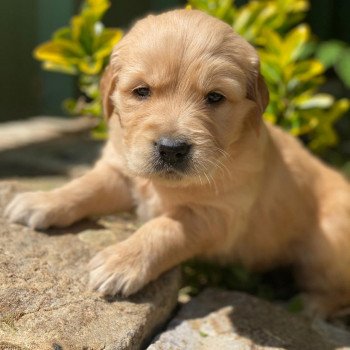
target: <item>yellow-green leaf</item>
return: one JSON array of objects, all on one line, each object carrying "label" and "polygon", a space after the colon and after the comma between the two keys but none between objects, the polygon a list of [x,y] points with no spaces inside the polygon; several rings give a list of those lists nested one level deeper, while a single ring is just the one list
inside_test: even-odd
[{"label": "yellow-green leaf", "polygon": [[95,75],[101,73],[103,66],[103,60],[98,60],[84,59],[79,62],[79,70],[85,74],[91,75]]},{"label": "yellow-green leaf", "polygon": [[298,59],[299,58],[304,46],[309,39],[310,35],[310,31],[307,25],[299,25],[299,26],[295,28],[286,36],[285,41],[284,49],[285,55],[288,55],[289,57],[288,61],[294,61]]},{"label": "yellow-green leaf", "polygon": [[71,40],[72,38],[71,33],[71,29],[68,27],[64,27],[55,31],[52,38],[54,40],[58,39],[62,39]]},{"label": "yellow-green leaf", "polygon": [[72,37],[74,41],[79,42],[81,34],[83,23],[83,18],[80,16],[74,16],[71,20],[71,29]]},{"label": "yellow-green leaf", "polygon": [[79,42],[71,41],[73,40],[61,39],[57,39],[52,42],[52,43],[58,46],[67,56],[78,57],[82,57],[86,54],[85,53],[82,47]]},{"label": "yellow-green leaf", "polygon": [[94,43],[94,53],[95,57],[103,57],[108,56],[111,52],[112,48],[119,42],[123,35],[122,31],[118,29],[114,29],[108,28],[109,29],[104,29],[102,33],[97,37],[94,39],[96,39]]},{"label": "yellow-green leaf", "polygon": [[301,81],[307,81],[312,78],[321,74],[324,72],[324,67],[322,63],[317,60],[307,60],[301,62],[297,65],[295,65],[293,75],[294,73],[294,77],[296,77]]},{"label": "yellow-green leaf", "polygon": [[110,6],[110,2],[106,0],[87,0],[87,1],[84,7],[83,6],[82,16],[93,16],[95,22],[101,19],[104,14],[108,9]]},{"label": "yellow-green leaf", "polygon": [[42,61],[49,61],[56,64],[60,65],[65,65],[65,66],[73,64],[73,65],[79,62],[79,58],[71,55],[67,55],[67,51],[65,51],[64,47],[58,43],[52,42],[48,42],[41,45],[35,49],[33,53],[35,58]]},{"label": "yellow-green leaf", "polygon": [[331,95],[323,93],[319,93],[314,95],[310,97],[310,96],[303,98],[303,96],[299,96],[299,98],[294,100],[295,105],[300,109],[306,109],[323,108],[321,109],[329,108],[333,105],[334,101],[334,97]]},{"label": "yellow-green leaf", "polygon": [[56,64],[52,62],[48,61],[44,61],[42,66],[43,68],[44,69],[48,71],[53,71],[62,73],[66,74],[75,75],[79,72],[78,71],[75,65],[71,64],[63,64],[65,63]]}]

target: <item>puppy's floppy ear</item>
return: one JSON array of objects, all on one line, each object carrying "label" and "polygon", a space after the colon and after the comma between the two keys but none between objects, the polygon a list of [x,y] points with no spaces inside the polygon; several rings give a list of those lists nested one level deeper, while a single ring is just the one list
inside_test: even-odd
[{"label": "puppy's floppy ear", "polygon": [[106,68],[101,79],[100,84],[100,88],[102,99],[103,112],[106,119],[109,119],[113,113],[114,109],[114,106],[112,101],[111,100],[111,95],[113,92],[115,87],[116,81],[114,73],[112,68],[110,64],[106,67]]},{"label": "puppy's floppy ear", "polygon": [[248,85],[247,92],[247,98],[250,100],[254,101],[257,105],[260,114],[262,115],[264,112],[269,102],[269,94],[268,89],[264,80],[264,79],[259,70],[258,70],[250,81]]},{"label": "puppy's floppy ear", "polygon": [[263,77],[260,72],[259,62],[257,62],[255,71],[252,75],[248,82],[247,91],[247,99],[251,100],[255,102],[256,106],[255,110],[250,119],[250,122],[258,137],[259,135],[260,128],[262,116],[269,102],[269,92]]}]

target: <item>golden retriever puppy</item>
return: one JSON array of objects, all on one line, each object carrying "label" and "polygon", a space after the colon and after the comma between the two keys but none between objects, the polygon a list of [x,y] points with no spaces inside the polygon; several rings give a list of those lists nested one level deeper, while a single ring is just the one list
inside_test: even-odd
[{"label": "golden retriever puppy", "polygon": [[259,72],[259,58],[253,47],[233,31],[229,25],[196,10],[177,10],[140,20],[115,47],[101,83],[105,115],[109,118],[109,138],[101,158],[91,171],[61,188],[52,191],[19,194],[9,205],[6,211],[9,220],[42,229],[52,226],[66,226],[85,217],[134,209],[147,222],[129,238],[100,252],[90,263],[90,286],[105,295],[121,294],[130,295],[167,270],[192,257],[210,258],[225,263],[240,262],[252,269],[263,269],[283,264],[294,264],[299,279],[317,311],[328,315],[350,304],[350,186],[342,176],[316,159],[294,138],[276,127],[263,123],[262,115],[268,103],[268,91]]}]

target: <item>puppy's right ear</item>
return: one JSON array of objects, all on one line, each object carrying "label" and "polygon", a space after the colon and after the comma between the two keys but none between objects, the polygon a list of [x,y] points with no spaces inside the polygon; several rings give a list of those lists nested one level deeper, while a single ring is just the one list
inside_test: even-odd
[{"label": "puppy's right ear", "polygon": [[114,73],[110,64],[106,67],[106,68],[101,79],[100,84],[100,88],[102,100],[103,111],[104,117],[108,120],[111,116],[113,114],[114,108],[113,101],[112,103],[111,96],[115,87],[116,81]]}]

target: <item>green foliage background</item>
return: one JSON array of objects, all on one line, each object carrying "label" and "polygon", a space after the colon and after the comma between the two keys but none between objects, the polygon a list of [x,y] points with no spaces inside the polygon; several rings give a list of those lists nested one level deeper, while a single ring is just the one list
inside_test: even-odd
[{"label": "green foliage background", "polygon": [[[189,0],[189,8],[200,9],[228,23],[237,32],[257,47],[261,60],[261,71],[268,85],[270,93],[270,103],[264,115],[265,119],[281,126],[295,136],[302,136],[308,147],[317,152],[321,151],[337,143],[337,137],[333,125],[349,109],[349,100],[344,98],[336,100],[331,94],[317,92],[325,81],[324,73],[327,65],[335,65],[341,76],[349,79],[347,74],[349,65],[342,58],[341,49],[332,49],[338,53],[329,58],[327,53],[331,44],[315,53],[316,46],[308,26],[302,22],[309,5],[308,0],[252,0],[243,6],[237,7],[233,0]],[[100,20],[111,4],[108,0],[85,0],[80,13],[72,18],[70,26],[62,28],[55,32],[50,42],[40,45],[34,52],[34,56],[43,62],[43,68],[77,76],[82,96],[77,99],[69,99],[64,102],[65,108],[73,115],[89,115],[101,117],[102,113],[98,83],[113,47],[123,37],[120,29],[105,28]],[[106,132],[102,117],[95,132],[95,136],[106,137]],[[340,45],[347,56],[349,51]]]}]

